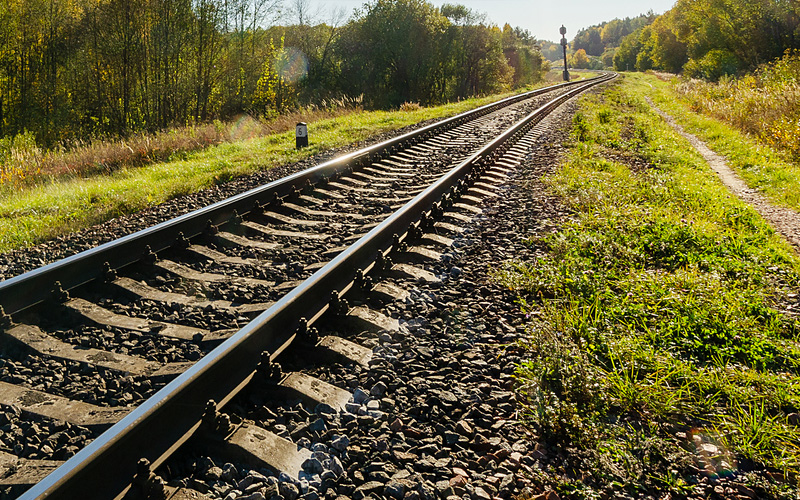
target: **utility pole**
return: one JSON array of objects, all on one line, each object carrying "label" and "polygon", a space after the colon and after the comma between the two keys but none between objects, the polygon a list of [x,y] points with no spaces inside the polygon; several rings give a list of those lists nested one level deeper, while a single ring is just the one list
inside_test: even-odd
[{"label": "utility pole", "polygon": [[564,81],[569,81],[570,77],[567,66],[567,56],[566,52],[567,48],[567,40],[565,36],[567,30],[563,24],[559,31],[562,36],[561,40],[561,44],[563,49],[564,65],[563,78]]}]

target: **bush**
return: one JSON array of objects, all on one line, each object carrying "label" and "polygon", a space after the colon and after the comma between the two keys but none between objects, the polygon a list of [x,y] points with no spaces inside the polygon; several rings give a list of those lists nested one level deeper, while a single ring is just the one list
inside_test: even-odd
[{"label": "bush", "polygon": [[740,69],[742,65],[738,58],[728,50],[714,49],[705,54],[700,60],[690,59],[684,67],[685,74],[690,77],[701,78],[711,81],[717,81],[724,76],[735,75]]}]

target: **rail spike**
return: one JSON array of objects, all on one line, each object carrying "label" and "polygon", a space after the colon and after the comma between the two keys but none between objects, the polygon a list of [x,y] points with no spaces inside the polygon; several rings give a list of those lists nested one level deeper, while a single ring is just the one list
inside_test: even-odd
[{"label": "rail spike", "polygon": [[387,270],[391,268],[393,264],[390,257],[386,256],[381,250],[376,258],[376,266],[378,270]]},{"label": "rail spike", "polygon": [[401,242],[399,235],[395,233],[392,238],[392,246],[395,251],[403,253],[407,251],[408,247],[407,243],[405,241]]},{"label": "rail spike", "polygon": [[150,265],[154,264],[157,260],[157,256],[150,246],[151,245],[146,245],[144,249],[142,257],[142,261],[146,264]]},{"label": "rail spike", "polygon": [[63,289],[62,285],[60,281],[56,281],[53,286],[51,293],[51,298],[57,303],[62,304],[68,301],[70,298],[69,292]]},{"label": "rail spike", "polygon": [[214,236],[219,233],[219,229],[216,227],[211,219],[207,219],[206,225],[204,229],[204,234],[207,236]]},{"label": "rail spike", "polygon": [[107,261],[103,263],[103,277],[105,283],[111,283],[117,279],[117,274],[116,272]]},{"label": "rail spike", "polygon": [[205,431],[225,436],[226,435],[233,431],[234,427],[228,415],[218,411],[216,402],[213,400],[208,400],[202,417],[202,426]]},{"label": "rail spike", "polygon": [[368,290],[372,288],[373,281],[372,278],[364,273],[363,269],[357,269],[355,275],[354,281],[356,285],[362,290]]},{"label": "rail spike", "polygon": [[152,472],[150,461],[145,458],[141,458],[137,464],[137,472],[133,481],[134,486],[139,490],[141,497],[150,500],[166,500],[168,493],[164,480]]},{"label": "rail spike", "polygon": [[12,324],[12,319],[10,315],[6,314],[2,306],[0,306],[0,332],[6,331]]},{"label": "rail spike", "polygon": [[309,343],[316,344],[319,340],[319,334],[317,328],[309,327],[307,319],[305,317],[301,317],[298,322],[297,333],[298,337]]},{"label": "rail spike", "polygon": [[282,369],[280,364],[272,361],[270,351],[264,351],[261,356],[261,360],[258,366],[257,370],[264,378],[267,382],[277,382],[282,378],[283,374]]},{"label": "rail spike", "polygon": [[189,241],[185,236],[183,232],[179,232],[173,245],[174,248],[180,250],[184,250],[188,249],[191,245]]},{"label": "rail spike", "polygon": [[411,225],[408,231],[409,239],[414,240],[420,239],[423,234],[422,226],[423,228],[423,221],[421,220]]},{"label": "rail spike", "polygon": [[344,298],[340,297],[339,292],[335,290],[333,290],[330,295],[329,307],[331,312],[336,315],[339,316],[346,314],[349,308],[348,302]]}]

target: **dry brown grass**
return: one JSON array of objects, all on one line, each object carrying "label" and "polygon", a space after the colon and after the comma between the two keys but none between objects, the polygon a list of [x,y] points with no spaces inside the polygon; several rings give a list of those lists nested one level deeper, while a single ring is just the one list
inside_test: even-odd
[{"label": "dry brown grass", "polygon": [[419,103],[415,102],[404,102],[400,107],[400,111],[407,112],[416,111],[420,109],[421,107]]},{"label": "dry brown grass", "polygon": [[315,106],[283,114],[267,120],[260,120],[248,115],[243,115],[229,122],[216,121],[212,123],[176,128],[151,134],[134,134],[123,139],[107,140],[98,139],[84,142],[79,142],[53,150],[45,151],[38,147],[31,133],[21,134],[15,137],[2,139],[0,143],[0,186],[20,187],[37,183],[47,179],[75,176],[82,177],[112,172],[121,168],[134,168],[153,163],[165,161],[187,153],[200,150],[215,145],[269,135],[293,130],[298,121],[311,122],[348,114],[360,109],[359,99],[328,100],[320,107]]}]

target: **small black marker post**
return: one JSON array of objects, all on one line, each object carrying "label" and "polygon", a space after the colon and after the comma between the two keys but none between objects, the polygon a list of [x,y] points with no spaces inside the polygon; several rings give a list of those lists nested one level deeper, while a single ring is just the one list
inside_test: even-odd
[{"label": "small black marker post", "polygon": [[308,131],[307,125],[305,122],[301,122],[296,124],[296,149],[300,149],[309,146]]}]

